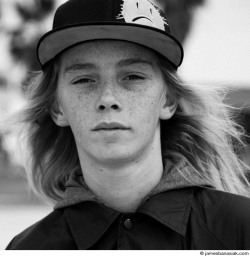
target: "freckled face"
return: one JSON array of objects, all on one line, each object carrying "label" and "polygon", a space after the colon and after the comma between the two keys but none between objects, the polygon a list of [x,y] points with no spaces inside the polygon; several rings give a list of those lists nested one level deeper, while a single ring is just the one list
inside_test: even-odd
[{"label": "freckled face", "polygon": [[96,162],[104,163],[108,164],[114,162],[133,161],[142,155],[152,147],[154,140],[160,140],[159,109],[159,102],[165,91],[165,86],[163,78],[157,63],[157,57],[153,52],[141,46],[132,43],[120,41],[102,41],[89,42],[81,44],[70,49],[63,53],[60,59],[61,65],[59,75],[57,94],[59,109],[62,113],[61,118],[71,127],[76,143],[80,159],[86,157],[91,158]]}]

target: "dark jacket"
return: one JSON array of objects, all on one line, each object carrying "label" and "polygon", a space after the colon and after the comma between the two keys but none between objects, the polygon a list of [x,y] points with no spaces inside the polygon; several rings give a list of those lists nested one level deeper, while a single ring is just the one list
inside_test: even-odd
[{"label": "dark jacket", "polygon": [[32,249],[36,250],[59,249],[132,249],[174,249],[178,250],[187,249],[211,249],[215,250],[232,249],[250,249],[250,199],[248,198],[207,188],[191,187],[190,188],[176,189],[164,192],[156,195],[147,200],[143,205],[139,207],[136,213],[120,213],[99,203],[88,201],[56,210],[40,221],[27,229],[13,239],[6,249]]}]

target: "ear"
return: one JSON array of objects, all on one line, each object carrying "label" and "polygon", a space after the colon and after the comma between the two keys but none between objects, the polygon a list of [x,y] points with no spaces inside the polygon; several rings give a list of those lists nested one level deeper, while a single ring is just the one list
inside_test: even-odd
[{"label": "ear", "polygon": [[173,97],[172,97],[166,93],[165,93],[161,100],[159,104],[159,115],[161,120],[167,120],[171,118],[174,114],[177,108],[178,102],[177,104],[177,100]]},{"label": "ear", "polygon": [[52,118],[56,125],[60,126],[61,127],[69,126],[68,120],[67,120],[65,115],[57,100],[55,100],[55,101],[51,107],[50,110],[50,114]]}]

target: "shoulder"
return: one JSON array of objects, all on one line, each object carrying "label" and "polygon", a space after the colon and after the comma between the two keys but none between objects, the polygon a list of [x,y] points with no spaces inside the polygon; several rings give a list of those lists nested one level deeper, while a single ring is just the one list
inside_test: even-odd
[{"label": "shoulder", "polygon": [[212,189],[206,188],[200,188],[194,190],[193,212],[194,212],[199,222],[206,226],[207,230],[212,234],[220,241],[229,249],[250,249],[250,244],[249,240],[250,236],[250,224],[249,220],[250,216],[250,198],[230,193]]},{"label": "shoulder", "polygon": [[245,220],[245,218],[249,219],[250,211],[250,198],[230,193],[209,188],[200,188],[194,191],[194,197],[196,205],[200,210],[211,213],[216,214],[221,214],[222,211],[225,215],[229,213],[231,217],[239,218]]},{"label": "shoulder", "polygon": [[7,247],[6,250],[39,250],[44,249],[48,250],[57,249],[63,249],[69,245],[63,243],[71,241],[66,239],[68,236],[70,240],[69,232],[66,221],[63,214],[63,210],[55,210],[48,215],[44,218],[39,221],[26,229],[22,232],[16,236],[12,240]]}]

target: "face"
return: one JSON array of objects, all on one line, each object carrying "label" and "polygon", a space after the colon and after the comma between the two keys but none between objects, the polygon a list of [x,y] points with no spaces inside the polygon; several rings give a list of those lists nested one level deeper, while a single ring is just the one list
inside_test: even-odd
[{"label": "face", "polygon": [[54,120],[59,126],[70,126],[74,135],[80,160],[86,157],[91,158],[96,162],[109,164],[111,163],[136,160],[153,146],[153,140],[160,140],[160,118],[167,119],[171,117],[174,111],[174,107],[166,103],[166,97],[167,88],[158,65],[158,58],[152,51],[136,44],[120,41],[102,41],[84,43],[69,49],[60,57],[60,67],[57,93],[58,111]]}]

